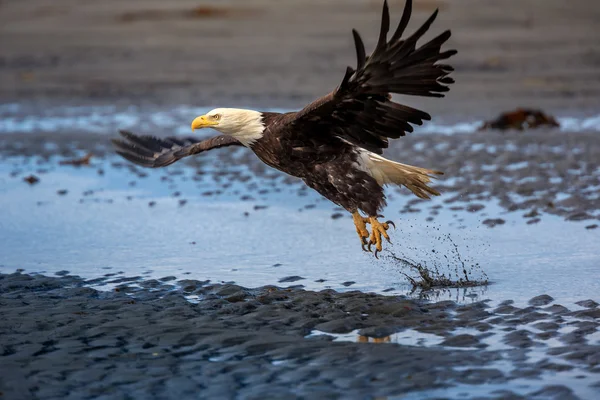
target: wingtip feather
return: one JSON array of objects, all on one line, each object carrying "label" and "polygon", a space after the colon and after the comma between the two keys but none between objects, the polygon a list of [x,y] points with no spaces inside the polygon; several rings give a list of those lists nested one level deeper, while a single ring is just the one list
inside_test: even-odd
[{"label": "wingtip feather", "polygon": [[364,65],[366,61],[366,54],[364,44],[360,35],[356,29],[352,29],[353,38],[354,38],[356,52],[357,62],[357,70],[360,70]]},{"label": "wingtip feather", "polygon": [[390,18],[389,9],[388,5],[387,0],[384,0],[382,12],[382,18],[381,22],[380,33],[378,42],[375,49],[380,48],[386,44],[387,40],[387,34],[389,30],[390,22]]}]

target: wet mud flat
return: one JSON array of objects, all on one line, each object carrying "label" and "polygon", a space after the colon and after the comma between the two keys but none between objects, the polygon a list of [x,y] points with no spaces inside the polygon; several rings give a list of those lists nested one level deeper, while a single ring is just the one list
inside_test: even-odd
[{"label": "wet mud flat", "polygon": [[[449,134],[417,132],[392,143],[385,153],[385,157],[414,165],[430,167],[445,172],[434,184],[435,188],[445,195],[443,200],[428,201],[415,198],[405,203],[400,211],[404,216],[416,213],[428,213],[427,221],[434,221],[441,211],[466,211],[482,217],[480,223],[492,227],[506,223],[501,215],[490,214],[486,208],[490,202],[498,203],[503,210],[518,214],[530,224],[537,224],[546,214],[557,215],[569,221],[583,221],[587,229],[597,229],[600,218],[600,163],[600,143],[597,130],[567,131],[551,128],[539,128],[527,131],[488,131]],[[214,189],[201,192],[207,197],[219,198],[234,182],[245,192],[238,197],[242,200],[254,199],[278,191],[277,185],[295,187],[299,196],[304,196],[309,189],[298,179],[280,173],[264,165],[252,152],[245,149],[224,149],[187,159],[159,172],[165,172],[164,184],[174,188],[178,187],[180,179],[187,167],[196,170],[192,183],[198,185],[209,182]],[[76,132],[68,130],[54,133],[5,134],[0,145],[0,155],[11,161],[11,157],[33,156],[40,168],[20,167],[17,161],[9,174],[25,178],[32,173],[38,179],[47,169],[44,165],[54,165],[48,160],[59,160],[64,163],[92,154],[95,160],[109,159],[113,167],[130,169],[136,182],[156,172],[134,166],[115,156],[109,140],[119,135]],[[386,194],[408,194],[405,188],[387,187]],[[151,125],[139,132],[161,136]]]},{"label": "wet mud flat", "polygon": [[[193,395],[208,398],[364,398],[407,395],[447,398],[459,393],[470,393],[469,398],[589,398],[600,389],[600,310],[596,302],[584,299],[570,310],[547,295],[534,296],[526,307],[515,307],[509,300],[493,307],[481,301],[463,305],[450,301],[433,302],[359,292],[312,291],[271,286],[250,289],[231,284],[215,284],[205,281],[162,279],[122,282],[110,291],[98,291],[90,286],[96,283],[62,272],[60,278],[18,273],[0,275],[0,390],[5,398],[179,398]],[[388,339],[404,331],[419,339],[408,344]],[[202,301],[189,302],[190,296],[195,296]]]}]

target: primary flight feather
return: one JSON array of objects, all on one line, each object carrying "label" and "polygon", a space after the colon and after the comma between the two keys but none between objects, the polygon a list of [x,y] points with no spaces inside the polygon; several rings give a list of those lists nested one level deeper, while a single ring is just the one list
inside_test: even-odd
[{"label": "primary flight feather", "polygon": [[[117,153],[136,164],[146,167],[164,167],[182,158],[225,146],[244,146],[250,149],[267,165],[299,178],[326,198],[350,212],[363,247],[375,245],[375,255],[382,250],[382,238],[389,240],[388,230],[391,222],[380,222],[377,216],[386,204],[383,186],[390,183],[405,186],[421,199],[440,194],[428,185],[433,177],[441,172],[391,161],[381,155],[391,139],[395,139],[413,131],[412,127],[432,118],[428,113],[393,101],[391,94],[443,97],[453,80],[448,75],[454,68],[441,62],[456,54],[456,50],[441,51],[441,47],[450,37],[450,31],[446,31],[417,48],[417,41],[427,32],[437,15],[437,10],[410,36],[402,38],[412,12],[412,0],[407,0],[401,20],[391,38],[387,39],[390,23],[387,1],[384,2],[379,39],[372,53],[368,57],[360,35],[353,29],[357,60],[356,70],[348,66],[340,85],[330,93],[316,100],[297,112],[278,113],[228,108],[217,108],[193,120],[191,129],[212,128],[223,134],[197,142],[172,137],[161,139],[150,136],[139,136],[121,130],[122,139],[113,139]],[[371,234],[367,229],[366,224],[371,224]]]}]

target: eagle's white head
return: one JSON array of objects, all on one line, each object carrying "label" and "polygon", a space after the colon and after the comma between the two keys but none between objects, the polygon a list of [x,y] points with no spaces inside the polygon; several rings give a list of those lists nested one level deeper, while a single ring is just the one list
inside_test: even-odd
[{"label": "eagle's white head", "polygon": [[240,141],[243,145],[248,146],[262,137],[265,127],[263,122],[262,113],[252,110],[229,108],[216,108],[201,116],[194,119],[191,125],[192,130],[204,128],[212,128],[222,133],[233,137]]}]

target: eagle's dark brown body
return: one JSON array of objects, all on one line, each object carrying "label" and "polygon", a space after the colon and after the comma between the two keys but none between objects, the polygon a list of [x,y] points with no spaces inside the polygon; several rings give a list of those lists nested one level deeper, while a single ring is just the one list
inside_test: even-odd
[{"label": "eagle's dark brown body", "polygon": [[267,128],[262,137],[249,146],[265,164],[293,176],[300,178],[310,187],[329,200],[351,212],[359,209],[370,215],[376,215],[385,204],[385,196],[382,188],[373,177],[358,167],[358,147],[326,132],[309,136],[289,123],[297,116],[295,112],[282,114],[263,112],[263,122]]}]

